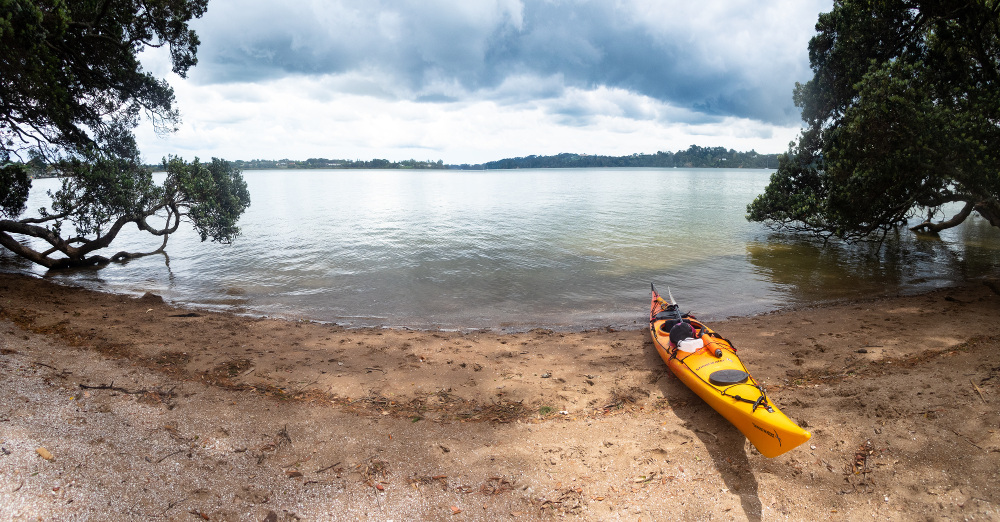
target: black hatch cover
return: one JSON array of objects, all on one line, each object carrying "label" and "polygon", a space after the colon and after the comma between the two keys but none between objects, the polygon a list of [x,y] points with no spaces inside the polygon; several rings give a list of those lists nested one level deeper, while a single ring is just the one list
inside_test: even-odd
[{"label": "black hatch cover", "polygon": [[710,374],[709,381],[711,384],[720,386],[737,384],[746,382],[749,377],[747,373],[741,370],[733,369],[728,369],[724,370],[719,370]]}]

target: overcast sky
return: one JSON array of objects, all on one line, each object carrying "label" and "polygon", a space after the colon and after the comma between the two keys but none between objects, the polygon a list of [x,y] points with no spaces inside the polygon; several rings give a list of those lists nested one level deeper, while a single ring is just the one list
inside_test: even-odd
[{"label": "overcast sky", "polygon": [[830,0],[298,0],[211,0],[206,16],[192,24],[201,38],[198,64],[184,80],[171,73],[163,50],[144,54],[145,68],[173,85],[183,120],[179,131],[161,139],[145,124],[136,133],[146,161],[157,162],[165,154],[233,159],[426,159],[448,163],[477,163],[509,157],[566,152],[617,155],[686,149],[690,144],[782,153],[799,132],[801,119],[791,100],[794,83],[810,80],[807,49],[819,13],[831,10]]}]

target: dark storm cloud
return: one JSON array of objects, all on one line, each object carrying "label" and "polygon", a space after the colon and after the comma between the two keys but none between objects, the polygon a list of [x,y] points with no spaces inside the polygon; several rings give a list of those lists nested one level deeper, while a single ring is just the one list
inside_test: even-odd
[{"label": "dark storm cloud", "polygon": [[[203,43],[200,53],[201,63],[191,77],[202,82],[259,81],[293,75],[355,75],[376,80],[385,95],[422,101],[452,101],[463,98],[527,99],[559,96],[562,88],[620,88],[706,115],[744,117],[777,124],[795,123],[800,118],[790,99],[794,82],[803,80],[805,48],[781,57],[747,60],[743,41],[723,32],[698,33],[699,28],[685,28],[684,20],[671,19],[671,10],[662,8],[643,13],[638,2],[582,1],[427,1],[419,2],[370,0],[284,3],[237,0],[213,0],[208,13],[198,27]],[[575,121],[586,120],[585,108],[564,108],[564,116]],[[733,21],[720,20],[719,27],[733,27]],[[552,78],[557,78],[560,86],[553,89]]]}]

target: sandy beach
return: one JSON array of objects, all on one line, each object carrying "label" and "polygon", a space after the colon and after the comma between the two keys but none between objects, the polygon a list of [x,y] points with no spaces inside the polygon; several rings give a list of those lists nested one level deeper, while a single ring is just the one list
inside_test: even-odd
[{"label": "sandy beach", "polygon": [[564,332],[539,329],[516,334],[344,328],[318,323],[257,318],[172,307],[153,294],[137,298],[86,291],[24,276],[0,275],[0,520],[489,520],[566,518],[588,520],[999,520],[1000,508],[1000,296],[995,280],[913,296],[890,296],[715,322],[711,326],[734,343],[748,368],[787,415],[814,434],[810,442],[774,459],[763,458],[734,428],[677,380],[657,355],[645,330]]}]

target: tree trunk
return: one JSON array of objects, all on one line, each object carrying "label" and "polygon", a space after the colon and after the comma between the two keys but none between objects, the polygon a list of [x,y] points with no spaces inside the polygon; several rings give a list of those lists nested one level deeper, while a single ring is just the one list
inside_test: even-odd
[{"label": "tree trunk", "polygon": [[993,227],[1000,227],[1000,204],[996,201],[983,201],[975,205],[975,210],[990,223]]}]

